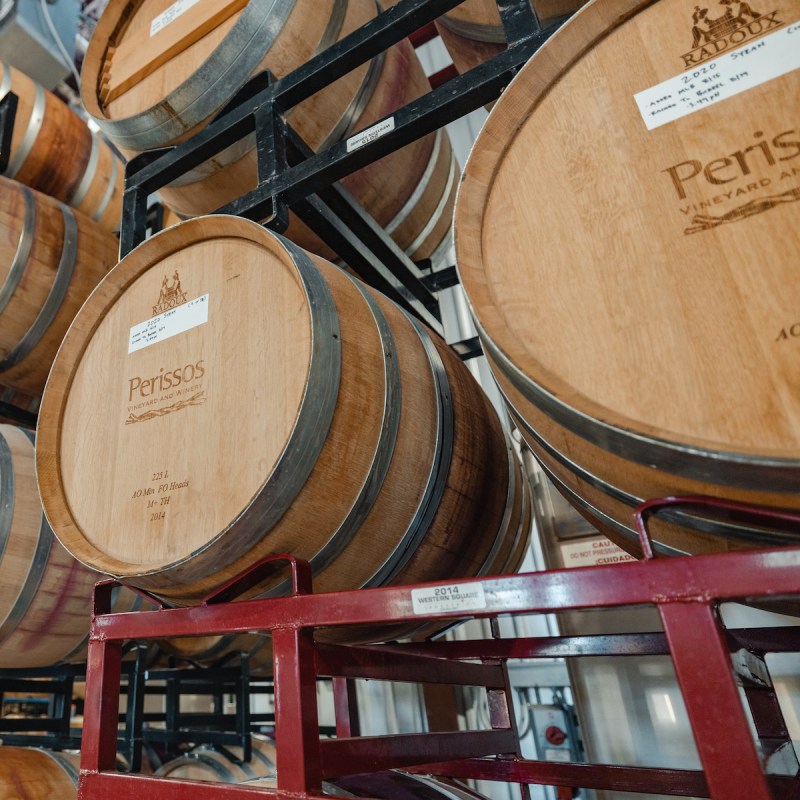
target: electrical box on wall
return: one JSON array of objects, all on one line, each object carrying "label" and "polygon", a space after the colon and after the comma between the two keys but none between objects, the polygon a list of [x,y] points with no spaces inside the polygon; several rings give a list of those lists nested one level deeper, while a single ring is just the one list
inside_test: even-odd
[{"label": "electrical box on wall", "polygon": [[580,754],[577,750],[571,726],[564,708],[558,705],[542,704],[536,704],[531,706],[536,752],[539,759],[547,761],[565,762],[576,761],[580,759]]},{"label": "electrical box on wall", "polygon": [[[544,761],[559,762],[578,762],[583,760],[582,749],[578,741],[577,731],[571,709],[557,703],[551,704],[530,704],[533,737],[537,758]],[[568,787],[549,787],[547,797],[556,800],[571,800],[585,795],[578,790]]]},{"label": "electrical box on wall", "polygon": [[69,54],[74,52],[80,9],[79,0],[45,0],[46,12],[40,0],[0,0],[0,60],[17,68],[48,89],[52,89],[70,73],[70,67],[60,53],[44,14],[48,13],[54,29]]}]

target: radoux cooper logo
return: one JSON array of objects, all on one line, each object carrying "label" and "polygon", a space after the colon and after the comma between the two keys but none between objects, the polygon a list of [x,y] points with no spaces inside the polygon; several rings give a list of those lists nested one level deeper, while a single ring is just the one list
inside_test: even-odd
[{"label": "radoux cooper logo", "polygon": [[157,304],[153,306],[152,315],[156,316],[172,309],[187,302],[187,296],[182,290],[179,275],[176,269],[171,285],[169,282],[166,275],[164,276]]},{"label": "radoux cooper logo", "polygon": [[783,25],[783,21],[777,18],[778,9],[765,14],[752,8],[746,0],[718,0],[716,11],[696,5],[692,17],[692,49],[681,56],[686,69],[690,68],[713,58],[726,51],[737,47]]}]

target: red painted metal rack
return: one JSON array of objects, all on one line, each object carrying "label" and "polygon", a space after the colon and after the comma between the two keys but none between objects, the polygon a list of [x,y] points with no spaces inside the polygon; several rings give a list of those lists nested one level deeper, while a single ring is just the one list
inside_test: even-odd
[{"label": "red painted metal rack", "polygon": [[[452,585],[405,586],[314,595],[308,564],[286,556],[266,559],[195,607],[110,615],[111,581],[97,584],[90,640],[79,799],[236,800],[270,795],[297,800],[322,796],[322,781],[335,776],[396,768],[453,777],[714,798],[718,800],[786,800],[800,796],[796,757],[765,667],[766,652],[800,652],[800,629],[725,630],[718,614],[719,601],[800,596],[800,548],[656,560],[465,581]],[[114,772],[121,644],[126,639],[272,631],[276,709],[277,789],[170,780]],[[506,665],[506,659],[604,655],[671,654],[702,763],[703,771],[523,760],[519,752]],[[645,605],[658,608],[664,633],[351,646],[314,643],[314,629],[392,622],[449,619]],[[350,693],[354,677],[485,687],[490,711],[491,730],[360,737]],[[288,560],[293,576],[293,595],[273,600],[234,600],[275,568],[275,560]],[[319,740],[315,684],[318,675],[334,677],[337,738]],[[681,499],[644,504],[644,514]],[[796,527],[800,521],[797,516],[770,514]],[[755,739],[736,683],[749,704]],[[457,593],[461,600],[431,600]],[[784,774],[772,774],[781,762]],[[647,552],[647,535],[640,531]],[[448,607],[435,613],[429,607]]]}]

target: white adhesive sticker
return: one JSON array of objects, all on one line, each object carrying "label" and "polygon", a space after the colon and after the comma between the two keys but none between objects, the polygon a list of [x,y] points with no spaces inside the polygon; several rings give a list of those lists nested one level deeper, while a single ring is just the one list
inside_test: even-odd
[{"label": "white adhesive sticker", "polygon": [[605,565],[638,560],[633,556],[627,553],[604,537],[596,537],[589,540],[584,540],[560,544],[560,549],[564,568]]},{"label": "white adhesive sticker", "polygon": [[465,611],[478,610],[486,608],[486,601],[483,586],[479,584],[463,584],[449,584],[431,588],[415,589],[411,591],[414,614],[425,614],[454,611]]},{"label": "white adhesive sticker", "polygon": [[199,0],[178,0],[152,20],[150,28],[150,36],[152,37],[199,2]]},{"label": "white adhesive sticker", "polygon": [[129,341],[128,354],[132,353],[156,343],[170,338],[207,322],[208,320],[209,294],[194,299],[131,327]]},{"label": "white adhesive sticker", "polygon": [[351,137],[347,141],[347,153],[355,150],[373,141],[390,132],[395,129],[394,117],[390,117]]},{"label": "white adhesive sticker", "polygon": [[746,91],[775,78],[800,68],[800,23],[794,23],[788,27],[757,40],[636,94],[635,99],[648,130],[652,130]]}]

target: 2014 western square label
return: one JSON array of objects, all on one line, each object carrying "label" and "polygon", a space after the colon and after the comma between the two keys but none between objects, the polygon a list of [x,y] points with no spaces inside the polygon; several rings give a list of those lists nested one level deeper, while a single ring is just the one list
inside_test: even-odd
[{"label": "2014 western square label", "polygon": [[454,611],[465,611],[478,610],[486,608],[486,600],[482,584],[461,583],[459,584],[445,584],[437,587],[416,589],[411,590],[413,614],[425,614]]}]

